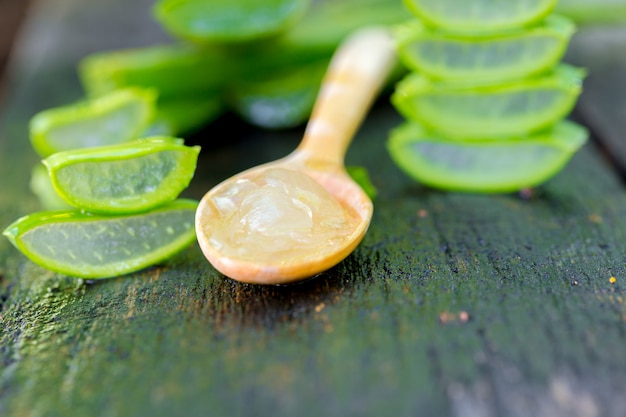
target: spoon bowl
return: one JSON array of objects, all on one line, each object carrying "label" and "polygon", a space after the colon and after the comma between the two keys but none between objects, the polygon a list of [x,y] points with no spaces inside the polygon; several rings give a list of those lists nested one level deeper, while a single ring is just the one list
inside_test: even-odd
[{"label": "spoon bowl", "polygon": [[205,256],[216,269],[228,277],[244,282],[263,284],[285,284],[313,276],[334,266],[350,254],[362,240],[369,226],[373,211],[372,201],[346,172],[343,161],[348,146],[367,111],[395,64],[395,53],[390,35],[385,29],[371,28],[356,32],[341,45],[332,59],[301,143],[296,150],[284,158],[249,169],[222,182],[208,192],[200,202],[196,215],[196,231],[199,244]]}]

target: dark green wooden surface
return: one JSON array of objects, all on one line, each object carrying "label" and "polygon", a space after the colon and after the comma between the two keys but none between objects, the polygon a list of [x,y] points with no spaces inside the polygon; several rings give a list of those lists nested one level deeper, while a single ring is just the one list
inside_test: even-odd
[{"label": "dark green wooden surface", "polygon": [[584,100],[580,102],[579,108],[581,116],[586,124],[592,129],[602,141],[622,175],[626,175],[626,78],[625,74],[626,66],[626,24],[607,27],[593,27],[584,29],[574,40],[573,44],[568,56],[569,61],[587,68],[590,75],[585,84]]},{"label": "dark green wooden surface", "polygon": [[[360,248],[340,265],[312,280],[286,287],[263,287],[239,284],[220,276],[193,246],[162,266],[117,279],[87,283],[48,272],[27,261],[3,239],[0,244],[0,415],[5,416],[333,416],[626,416],[626,247],[626,201],[623,182],[592,143],[584,148],[560,174],[526,199],[516,195],[481,196],[437,192],[410,181],[391,162],[384,149],[387,132],[401,120],[383,98],[372,112],[349,152],[348,163],[367,166],[379,191],[372,226]],[[37,160],[27,141],[26,122],[34,112],[81,96],[74,70],[77,59],[93,50],[148,44],[164,37],[146,14],[150,1],[47,0],[40,3],[26,30],[13,67],[12,90],[2,114],[0,140],[0,227],[39,207],[27,187],[30,169]],[[210,128],[201,139],[205,150],[194,182],[186,195],[197,198],[221,179],[250,166],[285,155],[297,145],[301,131],[267,133],[239,127],[229,118],[218,126],[234,130],[229,134]],[[623,118],[592,113],[604,95],[589,90],[577,113],[604,138],[607,131],[617,132]],[[595,44],[582,34],[570,56],[583,62]],[[612,97],[616,106],[626,107],[626,95]],[[591,76],[588,89],[602,82]]]}]

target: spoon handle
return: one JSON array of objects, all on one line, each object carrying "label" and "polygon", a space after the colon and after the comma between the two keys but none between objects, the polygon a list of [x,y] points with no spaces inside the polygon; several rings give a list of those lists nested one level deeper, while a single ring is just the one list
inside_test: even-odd
[{"label": "spoon handle", "polygon": [[383,28],[367,28],[356,32],[345,40],[334,54],[324,79],[302,141],[297,150],[309,160],[327,163],[337,166],[342,166],[347,149],[365,115],[390,73],[396,62],[395,50],[390,33]]}]

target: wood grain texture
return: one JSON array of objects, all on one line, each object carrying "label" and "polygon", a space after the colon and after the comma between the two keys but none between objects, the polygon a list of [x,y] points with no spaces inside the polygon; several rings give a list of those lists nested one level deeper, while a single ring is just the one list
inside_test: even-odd
[{"label": "wood grain texture", "polygon": [[[372,225],[360,248],[339,266],[299,285],[267,287],[240,284],[219,276],[194,246],[160,266],[127,276],[98,282],[85,282],[51,273],[28,262],[3,239],[0,243],[0,415],[20,417],[57,416],[379,416],[623,416],[626,409],[626,337],[625,198],[623,184],[592,144],[585,147],[560,174],[526,198],[515,195],[487,196],[437,192],[410,181],[391,163],[384,148],[387,132],[401,120],[383,98],[371,113],[347,155],[347,163],[367,166],[379,191]],[[2,116],[0,139],[0,225],[38,208],[27,187],[30,166],[37,160],[27,141],[26,122],[35,111],[81,97],[74,71],[76,60],[89,51],[147,42],[160,34],[148,17],[149,0],[135,1],[127,13],[118,12],[125,1],[49,0],[38,5],[15,65],[13,90]],[[298,144],[302,131],[264,132],[238,127],[232,118],[194,138],[204,146],[200,167],[186,196],[198,198],[216,182],[245,168],[285,155]],[[231,127],[226,139],[218,128]]]}]

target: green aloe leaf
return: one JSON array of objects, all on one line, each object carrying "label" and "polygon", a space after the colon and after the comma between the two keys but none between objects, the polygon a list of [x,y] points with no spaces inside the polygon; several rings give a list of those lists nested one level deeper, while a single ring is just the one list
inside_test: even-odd
[{"label": "green aloe leaf", "polygon": [[79,74],[83,86],[89,96],[99,96],[121,88],[129,87],[144,87],[157,90],[160,98],[207,95],[213,96],[220,91],[223,85],[233,71],[225,60],[222,52],[208,48],[199,48],[185,44],[172,44],[170,45],[159,45],[150,47],[99,52],[87,56],[79,63]]},{"label": "green aloe leaf", "polygon": [[265,76],[243,81],[232,85],[228,92],[229,104],[243,119],[254,125],[271,129],[281,129],[293,127],[301,124],[307,120],[310,115],[328,64],[327,59],[323,61],[301,66],[296,68],[290,67],[284,70]]}]

